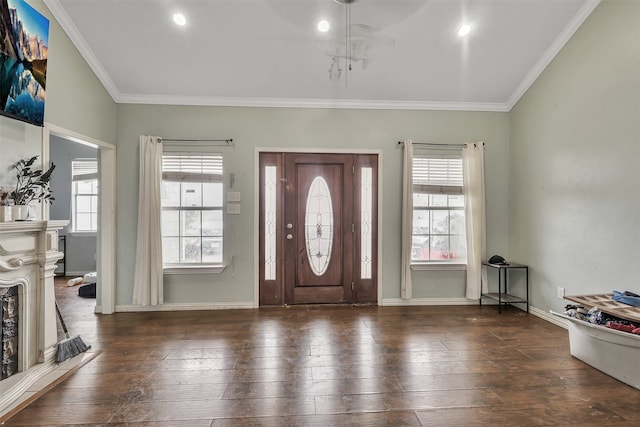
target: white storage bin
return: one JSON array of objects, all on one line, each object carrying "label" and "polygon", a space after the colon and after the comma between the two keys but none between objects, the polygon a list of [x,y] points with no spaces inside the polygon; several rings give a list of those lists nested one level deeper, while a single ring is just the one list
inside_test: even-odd
[{"label": "white storage bin", "polygon": [[640,390],[640,336],[615,330],[567,316],[553,313],[569,320],[568,326],[571,355],[601,371],[635,388]]}]

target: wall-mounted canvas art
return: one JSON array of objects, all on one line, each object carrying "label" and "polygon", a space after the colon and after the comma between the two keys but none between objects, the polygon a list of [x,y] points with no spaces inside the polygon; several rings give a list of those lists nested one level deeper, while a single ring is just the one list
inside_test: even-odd
[{"label": "wall-mounted canvas art", "polygon": [[45,94],[48,51],[49,21],[42,15],[23,0],[0,0],[0,114],[37,125],[42,126],[44,121]]}]

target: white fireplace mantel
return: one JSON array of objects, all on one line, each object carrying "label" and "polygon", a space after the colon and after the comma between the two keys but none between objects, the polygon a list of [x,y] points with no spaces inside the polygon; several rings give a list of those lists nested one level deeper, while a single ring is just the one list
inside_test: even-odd
[{"label": "white fireplace mantel", "polygon": [[13,222],[0,222],[0,287],[18,286],[19,309],[18,344],[18,373],[0,382],[0,416],[10,409],[32,385],[56,369],[55,358],[55,346],[57,342],[57,329],[54,287],[54,274],[56,263],[63,255],[58,249],[58,231],[67,225],[68,221],[17,221]]},{"label": "white fireplace mantel", "polygon": [[31,231],[56,230],[62,229],[68,225],[69,220],[51,220],[47,221],[18,221],[0,222],[0,232],[27,232]]}]

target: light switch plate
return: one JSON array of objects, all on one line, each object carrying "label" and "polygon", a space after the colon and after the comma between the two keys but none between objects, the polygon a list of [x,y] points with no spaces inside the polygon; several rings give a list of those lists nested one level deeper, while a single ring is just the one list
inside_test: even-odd
[{"label": "light switch plate", "polygon": [[227,206],[227,213],[230,214],[240,214],[241,212],[241,205],[238,203],[228,203]]},{"label": "light switch plate", "polygon": [[241,193],[236,191],[231,191],[227,192],[227,201],[232,202],[237,202],[241,201]]}]

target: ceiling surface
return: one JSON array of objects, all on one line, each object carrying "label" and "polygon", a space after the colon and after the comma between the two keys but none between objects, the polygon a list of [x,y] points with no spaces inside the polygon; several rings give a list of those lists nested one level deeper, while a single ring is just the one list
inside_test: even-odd
[{"label": "ceiling surface", "polygon": [[[43,0],[116,102],[191,105],[438,109],[494,111],[509,111],[598,4],[597,0],[358,0],[347,6],[332,0]],[[322,34],[316,27],[321,18],[330,22],[330,30]],[[177,11],[185,16],[187,24],[179,27],[172,20]],[[465,37],[458,36],[458,29],[464,23],[471,25],[471,32]]]}]

